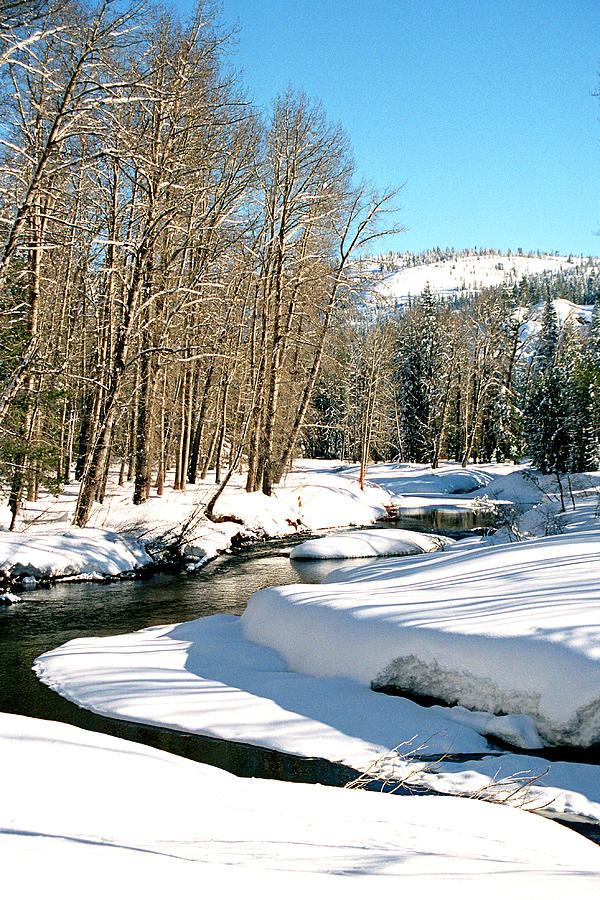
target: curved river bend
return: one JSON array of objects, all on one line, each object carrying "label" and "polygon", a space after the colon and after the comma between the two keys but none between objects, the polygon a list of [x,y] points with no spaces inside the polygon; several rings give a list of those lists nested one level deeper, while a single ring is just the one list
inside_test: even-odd
[{"label": "curved river bend", "polygon": [[63,722],[90,730],[149,744],[160,749],[226,769],[238,775],[343,785],[355,775],[354,770],[318,759],[308,760],[256,747],[109,719],[80,708],[60,696],[38,681],[31,668],[37,656],[74,638],[129,633],[151,626],[185,621],[219,613],[242,614],[250,594],[262,588],[279,584],[320,581],[326,571],[340,565],[339,560],[331,564],[291,563],[288,550],[297,540],[276,542],[220,557],[192,575],[162,574],[147,579],[96,583],[67,581],[25,595],[23,602],[0,610],[0,711]]},{"label": "curved river bend", "polygon": [[[298,538],[261,545],[218,558],[193,575],[161,574],[146,579],[96,583],[67,581],[27,594],[22,602],[0,610],[0,711],[63,722],[87,729],[151,745],[159,749],[222,768],[238,775],[342,786],[358,774],[352,769],[319,758],[306,759],[252,746],[110,719],[77,707],[38,681],[31,668],[37,656],[74,638],[128,633],[151,626],[180,622],[215,614],[242,614],[250,595],[261,588],[298,582],[319,583],[328,571],[340,566],[340,561],[310,563],[289,560],[289,550]],[[600,827],[574,827],[600,844]],[[546,758],[581,758],[579,753],[545,751]],[[596,747],[592,758],[585,752],[585,762],[598,763]],[[403,522],[403,527],[415,527],[416,522]]]}]

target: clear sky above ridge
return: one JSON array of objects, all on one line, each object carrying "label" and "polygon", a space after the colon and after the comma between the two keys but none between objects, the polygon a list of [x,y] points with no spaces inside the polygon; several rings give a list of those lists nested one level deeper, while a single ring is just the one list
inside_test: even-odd
[{"label": "clear sky above ridge", "polygon": [[[226,27],[239,26],[232,64],[242,72],[247,91],[260,107],[292,85],[321,100],[330,118],[342,123],[353,145],[358,174],[381,188],[403,184],[400,218],[407,231],[387,240],[377,249],[420,250],[434,246],[519,248],[600,255],[600,100],[592,94],[600,88],[600,0],[305,0],[222,0],[222,21]],[[191,0],[172,3],[184,14],[193,7]]]}]

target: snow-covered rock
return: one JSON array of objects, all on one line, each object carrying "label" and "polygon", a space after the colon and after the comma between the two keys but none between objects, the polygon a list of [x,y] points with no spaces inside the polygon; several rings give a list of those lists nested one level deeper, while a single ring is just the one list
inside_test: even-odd
[{"label": "snow-covered rock", "polygon": [[402,529],[366,529],[361,531],[341,534],[334,534],[304,542],[294,547],[290,553],[290,557],[296,559],[345,559],[390,556],[400,556],[432,552],[443,548],[453,542],[450,538],[431,534],[415,532]]}]

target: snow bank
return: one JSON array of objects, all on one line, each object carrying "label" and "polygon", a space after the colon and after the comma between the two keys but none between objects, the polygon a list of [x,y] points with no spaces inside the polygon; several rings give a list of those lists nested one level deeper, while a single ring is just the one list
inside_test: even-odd
[{"label": "snow bank", "polygon": [[132,538],[101,529],[91,528],[69,528],[63,529],[47,530],[41,533],[20,533],[0,531],[0,574],[7,579],[15,580],[24,576],[42,579],[81,575],[92,577],[116,576],[148,565],[153,561],[139,542]]},{"label": "snow bank", "polygon": [[[214,481],[206,480],[179,492],[167,487],[161,496],[151,495],[146,503],[134,506],[131,500],[131,485],[118,485],[115,471],[110,475],[104,504],[94,504],[88,528],[83,529],[67,528],[73,517],[79,485],[73,482],[64,486],[56,498],[42,490],[38,501],[25,503],[19,525],[20,531],[13,536],[0,531],[0,569],[14,578],[27,571],[37,577],[52,578],[80,574],[115,575],[151,561],[150,556],[159,560],[169,547],[175,545],[191,568],[202,565],[241,539],[253,540],[291,535],[298,531],[372,524],[388,515],[391,499],[389,492],[377,484],[368,484],[362,492],[353,472],[336,462],[302,460],[287,476],[270,498],[259,492],[247,494],[241,475],[232,480],[214,508],[216,522],[203,516],[203,509],[215,490]],[[115,532],[122,538],[113,540]]]},{"label": "snow bank", "polygon": [[[516,468],[512,465],[478,465],[465,468],[444,462],[434,470],[429,465],[409,463],[383,463],[368,467],[367,474],[369,481],[379,485],[395,497],[404,495],[441,498],[445,495],[470,493],[483,487],[493,480],[495,474],[503,474]],[[349,474],[355,473],[358,477],[359,466],[348,466],[345,471]]]},{"label": "snow bank", "polygon": [[294,547],[290,553],[290,558],[301,559],[345,559],[390,556],[403,556],[440,550],[452,542],[450,538],[398,529],[378,529],[342,534],[336,534],[304,542]]},{"label": "snow bank", "polygon": [[448,897],[478,897],[492,879],[502,893],[512,889],[557,898],[574,889],[581,897],[592,896],[600,870],[600,851],[595,845],[556,824],[511,808],[456,798],[411,798],[323,787],[245,779],[147,747],[57,723],[4,715],[0,719],[0,756],[11,775],[4,785],[0,817],[0,854],[4,883],[19,886],[19,896],[81,897],[83,878],[85,895],[91,898],[138,893],[153,900],[176,890],[193,896],[201,883],[213,883],[228,895],[254,892],[263,896],[304,896],[310,889],[318,896],[363,898],[366,893],[390,898],[407,889],[437,893],[442,876]]},{"label": "snow bank", "polygon": [[281,655],[244,637],[239,616],[216,615],[177,625],[168,625],[112,637],[75,639],[37,658],[34,671],[43,682],[76,704],[104,715],[263,746],[298,755],[318,756],[356,768],[368,768],[374,760],[400,743],[412,744],[417,733],[429,754],[440,757],[449,752],[484,753],[490,748],[486,739],[468,726],[450,721],[440,708],[423,708],[405,699],[379,694],[349,678],[318,678],[290,671]]},{"label": "snow bank", "polygon": [[344,527],[351,525],[369,525],[388,515],[391,499],[389,493],[378,485],[366,484],[365,491],[361,491],[359,484],[349,477],[336,476],[336,483],[322,483],[315,485],[301,485],[297,492],[297,505],[299,516],[304,526],[309,530],[314,531],[326,528]]},{"label": "snow bank", "polygon": [[[190,569],[200,566],[241,539],[251,540],[286,536],[300,531],[371,525],[388,516],[393,507],[409,513],[425,509],[470,510],[478,501],[462,495],[488,484],[494,474],[513,471],[515,466],[472,466],[465,469],[444,463],[439,469],[413,464],[379,464],[368,468],[368,480],[363,491],[358,483],[359,467],[321,460],[299,460],[269,498],[260,492],[246,493],[242,476],[234,477],[215,506],[216,522],[204,518],[202,510],[215,489],[214,481],[206,480],[179,492],[167,486],[161,496],[151,495],[146,503],[134,506],[131,500],[131,485],[118,485],[116,471],[110,474],[104,504],[94,504],[88,529],[67,529],[75,508],[79,484],[73,482],[63,486],[57,498],[42,491],[37,502],[25,503],[15,542],[20,545],[17,572],[29,569],[50,578],[70,574],[118,574],[148,562],[144,550],[159,561],[172,544],[181,552]],[[40,546],[57,553],[55,572],[50,564],[40,565]],[[100,539],[100,534],[121,534],[122,548],[108,547],[112,538]],[[13,556],[14,547],[0,544],[0,564]]]},{"label": "snow bank", "polygon": [[527,714],[545,741],[587,746],[600,740],[600,602],[597,585],[600,578],[600,534],[583,533],[575,541],[568,535],[517,544],[403,560],[385,560],[354,569],[345,568],[327,577],[325,585],[270,588],[254,594],[241,620],[245,636],[278,651],[292,670],[322,677],[350,677],[366,685],[397,688],[494,714]]},{"label": "snow bank", "polygon": [[[492,750],[484,735],[497,736],[517,746],[539,747],[541,742],[529,717],[522,715],[497,716],[458,708],[423,707],[405,698],[374,692],[351,678],[319,678],[290,671],[282,657],[271,649],[244,638],[240,618],[221,614],[182,624],[146,629],[129,635],[74,640],[38,658],[35,669],[42,681],[71,701],[104,715],[258,745],[296,755],[321,757],[360,770],[372,770],[374,765],[385,775],[451,793],[478,792],[495,777],[495,770],[502,768],[502,778],[517,779],[525,769],[540,775],[549,765],[545,760]],[[600,821],[600,786],[595,765],[553,764],[532,796],[533,809],[543,806],[559,815],[565,811]],[[450,764],[455,755],[463,755],[463,763]]]}]

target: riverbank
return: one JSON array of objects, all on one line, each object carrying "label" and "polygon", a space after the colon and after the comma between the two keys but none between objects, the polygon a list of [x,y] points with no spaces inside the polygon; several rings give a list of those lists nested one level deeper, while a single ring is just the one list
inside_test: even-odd
[{"label": "riverbank", "polygon": [[[374,470],[388,494],[398,501],[426,507],[452,500],[432,487],[468,477],[489,479],[479,491],[515,496],[522,487],[529,507],[536,492],[544,501],[509,522],[513,542],[498,543],[498,535],[463,540],[430,554],[342,567],[319,585],[271,588],[253,596],[243,616],[218,615],[107,638],[75,640],[40,657],[36,669],[44,682],[72,701],[104,715],[247,743],[304,756],[317,755],[364,771],[383,759],[377,771],[448,793],[494,793],[497,777],[515,787],[523,784],[533,806],[546,806],[549,812],[600,821],[600,800],[596,766],[581,763],[548,763],[542,756],[507,752],[506,744],[539,752],[551,742],[588,746],[598,741],[599,680],[596,584],[600,576],[600,537],[595,474],[572,478],[573,505],[564,513],[556,513],[551,483],[514,470],[491,480],[489,473],[429,472],[390,466]],[[535,516],[545,528],[564,532],[528,541],[516,541],[514,533]],[[448,704],[424,707],[411,700],[410,694],[441,698]],[[370,688],[392,687],[409,696],[388,696]],[[339,535],[334,553],[351,540]]]},{"label": "riverbank", "polygon": [[[40,582],[77,577],[97,579],[121,576],[178,558],[188,572],[240,544],[326,529],[369,525],[405,510],[453,510],[459,513],[477,508],[481,498],[467,497],[465,492],[482,489],[494,479],[519,470],[514,466],[473,466],[465,470],[450,463],[434,471],[425,466],[407,464],[371,466],[364,491],[359,487],[357,467],[336,462],[299,460],[270,498],[259,492],[247,494],[240,475],[229,484],[215,507],[214,522],[203,516],[203,509],[215,486],[209,479],[180,492],[167,487],[161,497],[153,493],[146,503],[135,507],[131,500],[131,485],[119,485],[116,471],[109,480],[104,503],[95,504],[88,528],[71,527],[79,485],[65,485],[57,497],[42,491],[38,501],[25,504],[15,532],[0,531],[0,577],[6,583],[30,590]],[[10,521],[7,506],[0,507],[0,524]]]},{"label": "riverbank", "polygon": [[[212,811],[223,812],[223,835],[231,840],[230,817],[239,823],[239,841],[252,847],[234,861],[245,886],[257,866],[268,881],[277,867],[282,889],[300,874],[327,877],[326,892],[346,896],[364,894],[366,880],[386,873],[370,886],[379,894],[399,890],[395,876],[419,875],[418,889],[452,873],[449,896],[478,896],[493,874],[500,887],[560,897],[568,887],[592,896],[600,869],[596,847],[585,865],[571,854],[565,830],[550,822],[554,832],[539,832],[538,818],[514,809],[509,827],[500,799],[590,823],[600,821],[597,766],[580,763],[546,763],[538,756],[504,752],[493,738],[522,736],[526,746],[531,732],[525,716],[499,716],[453,707],[424,708],[407,698],[375,693],[358,678],[310,671],[318,658],[342,661],[349,647],[364,656],[364,637],[348,641],[347,627],[327,631],[325,641],[308,641],[313,616],[300,626],[298,648],[310,666],[304,670],[255,635],[246,635],[243,617],[220,614],[169,626],[157,622],[176,621],[179,611],[167,603],[153,627],[105,638],[80,638],[45,654],[37,667],[45,682],[74,702],[104,715],[284,749],[293,754],[351,761],[374,776],[395,774],[413,784],[447,793],[488,796],[494,803],[456,798],[387,798],[373,795],[373,813],[382,824],[386,859],[373,849],[369,815],[361,800],[342,811],[333,795],[353,796],[357,793],[317,789],[306,799],[313,811],[307,819],[294,797],[263,781],[245,800],[242,814],[229,800],[244,789],[236,780],[226,787],[220,773],[186,770],[187,788],[174,789],[174,762],[145,774],[144,791],[151,783],[152,809],[167,810],[174,790],[180,817],[167,815],[158,826],[141,819],[123,831],[115,809],[145,810],[140,794],[130,793],[127,756],[148,758],[148,748],[124,749],[125,759],[102,738],[98,747],[75,755],[70,745],[86,745],[97,737],[53,731],[55,723],[19,724],[10,741],[17,757],[11,768],[17,780],[27,781],[30,769],[40,773],[32,788],[19,820],[21,831],[35,832],[46,809],[44,840],[17,835],[0,846],[3,857],[19,860],[30,851],[53,866],[59,834],[63,865],[77,864],[69,849],[89,846],[91,833],[104,835],[94,854],[103,858],[85,862],[111,879],[144,878],[135,853],[154,853],[170,882],[187,886],[222,861],[211,854],[220,833]],[[493,472],[464,473],[449,466],[435,474],[421,467],[377,466],[369,475],[395,504],[423,510],[487,503],[486,491],[502,497],[537,496],[539,527],[562,529],[576,557],[600,521],[596,517],[595,474],[572,484],[574,503],[567,513],[554,512],[551,481],[537,483],[513,467],[494,479]],[[390,567],[413,574],[426,588],[440,560],[450,569],[442,580],[464,590],[470,585],[484,603],[489,566],[482,562],[478,579],[456,577],[462,559],[492,552],[494,537],[463,540],[432,554],[347,567],[324,582],[323,592],[363,593],[370,606],[381,603],[381,572]],[[50,739],[56,751],[55,773],[66,771],[64,783],[77,785],[77,791],[55,798],[45,776],[49,759],[35,757]],[[331,501],[339,493],[348,504],[347,483],[357,475],[350,467],[333,472],[328,468],[328,503],[318,503],[323,518],[336,512]],[[93,770],[113,812],[96,821],[87,793],[80,794],[93,755]],[[294,861],[284,859],[271,831],[267,846],[254,853],[257,824],[266,822],[294,852]],[[523,569],[537,592],[544,565],[532,558]],[[180,796],[193,811],[194,833],[187,844]],[[270,629],[281,636],[290,630],[285,616],[271,616]],[[339,829],[346,816],[357,822],[349,847]],[[277,810],[284,803],[291,830],[278,832]],[[530,510],[507,521],[509,542]],[[476,493],[453,496],[445,487],[463,487],[479,483]],[[403,831],[396,845],[382,804],[388,803],[393,826]],[[286,597],[303,606],[305,589],[290,588]],[[536,540],[514,545],[517,553],[536,553]],[[295,843],[293,828],[314,837],[309,846]],[[183,863],[172,852],[182,834],[186,854]],[[307,854],[326,867],[327,876],[306,865]],[[566,571],[564,588],[577,594],[581,585],[570,584]],[[530,841],[540,836],[539,851],[551,851],[543,859]],[[305,484],[306,497],[319,492],[313,483]],[[405,590],[400,583],[392,585],[396,600]],[[523,861],[523,847],[536,852]],[[294,560],[294,566],[322,566]],[[133,856],[119,854],[126,843]],[[172,865],[163,859],[168,846]],[[225,879],[234,868],[229,859]],[[11,822],[17,813],[6,807]],[[175,870],[185,864],[190,874]]]}]

